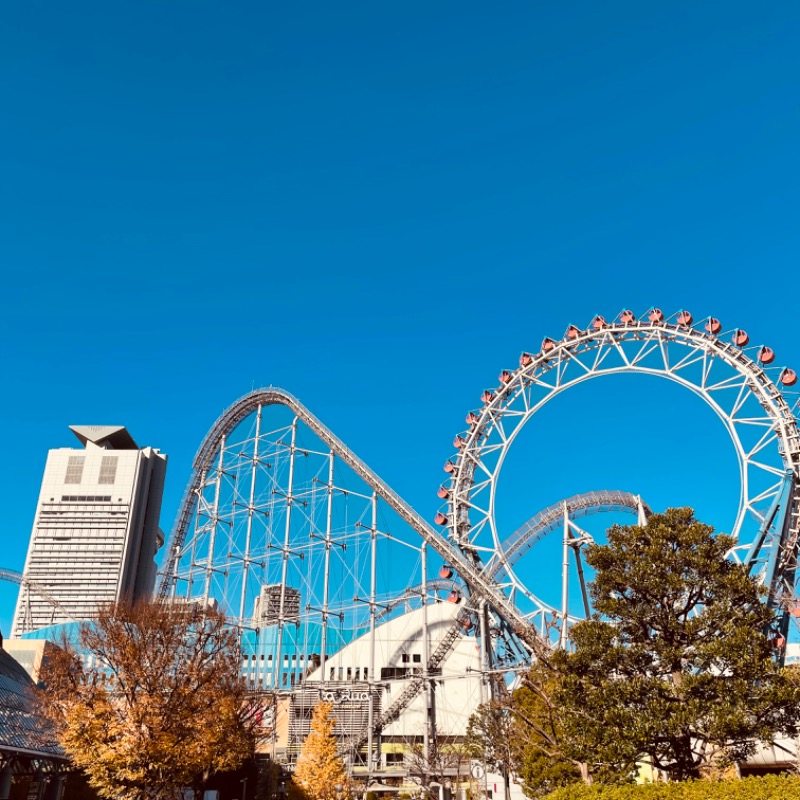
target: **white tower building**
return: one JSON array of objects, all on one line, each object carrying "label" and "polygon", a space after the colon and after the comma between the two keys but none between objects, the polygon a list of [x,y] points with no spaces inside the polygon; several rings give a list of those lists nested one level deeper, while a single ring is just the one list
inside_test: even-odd
[{"label": "white tower building", "polygon": [[[56,623],[92,618],[99,603],[136,600],[152,595],[156,573],[154,558],[165,537],[158,527],[167,457],[154,448],[139,448],[123,426],[70,426],[84,447],[49,450],[24,571],[25,583],[21,586],[12,629],[14,637]],[[51,600],[37,593],[34,587],[42,587]]]}]

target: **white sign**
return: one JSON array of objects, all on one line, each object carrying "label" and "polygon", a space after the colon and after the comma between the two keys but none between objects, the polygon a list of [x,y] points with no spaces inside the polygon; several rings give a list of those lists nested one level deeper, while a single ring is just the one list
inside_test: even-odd
[{"label": "white sign", "polygon": [[353,702],[368,701],[370,696],[368,691],[354,691],[347,689],[342,691],[338,690],[320,690],[319,694],[322,701],[337,704],[344,702]]}]

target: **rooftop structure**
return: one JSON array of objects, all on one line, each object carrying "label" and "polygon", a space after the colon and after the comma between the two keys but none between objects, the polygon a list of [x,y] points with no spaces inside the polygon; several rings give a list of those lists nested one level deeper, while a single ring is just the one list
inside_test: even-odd
[{"label": "rooftop structure", "polygon": [[[91,618],[99,603],[134,600],[152,595],[156,573],[154,558],[164,539],[158,525],[166,467],[166,456],[152,448],[140,448],[123,426],[70,426],[83,448],[62,448],[49,451],[43,478],[21,587],[12,628],[15,637],[55,623]],[[31,587],[42,587],[50,599]]]},{"label": "rooftop structure", "polygon": [[66,758],[45,721],[34,712],[33,681],[23,667],[4,649],[2,636],[0,634],[0,796],[7,796],[13,776],[28,775],[39,769],[42,774],[57,773],[61,766],[66,763]]}]

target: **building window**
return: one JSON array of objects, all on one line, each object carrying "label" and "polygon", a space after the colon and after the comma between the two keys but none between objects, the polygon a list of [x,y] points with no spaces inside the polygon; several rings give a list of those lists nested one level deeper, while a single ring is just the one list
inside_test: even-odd
[{"label": "building window", "polygon": [[401,658],[402,663],[408,663],[409,661],[409,654],[407,653],[402,653]]},{"label": "building window", "polygon": [[413,662],[416,663],[421,663],[421,655],[419,654],[413,654]]},{"label": "building window", "polygon": [[404,759],[404,754],[401,752],[386,752],[386,764],[402,764]]},{"label": "building window", "polygon": [[70,456],[68,459],[66,474],[64,482],[66,484],[80,484],[85,460],[85,456]]},{"label": "building window", "polygon": [[113,484],[115,480],[118,458],[117,456],[103,456],[101,462],[98,484]]}]

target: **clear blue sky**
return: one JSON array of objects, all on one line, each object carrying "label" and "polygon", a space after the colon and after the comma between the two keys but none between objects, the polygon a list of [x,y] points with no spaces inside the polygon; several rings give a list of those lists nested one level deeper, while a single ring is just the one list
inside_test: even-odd
[{"label": "clear blue sky", "polygon": [[[277,384],[293,392],[427,517],[437,509],[435,490],[465,414],[520,352],[600,312],[612,317],[624,306],[710,313],[774,346],[781,361],[800,369],[797,275],[800,114],[800,7],[795,3],[685,2],[371,3],[46,2],[7,0],[0,10],[0,237],[4,450],[0,481],[4,514],[0,566],[22,569],[47,448],[73,444],[68,424],[125,424],[140,444],[157,446],[171,456],[162,527],[169,530],[197,445],[222,408],[256,385]],[[658,493],[654,504],[691,499],[691,465],[701,465],[712,489],[735,481],[735,463],[710,413],[673,388],[649,384],[612,403],[600,384],[548,411],[551,428],[525,492],[516,492],[521,518],[573,491],[606,487]],[[17,589],[1,585],[0,628],[7,633]]]}]

